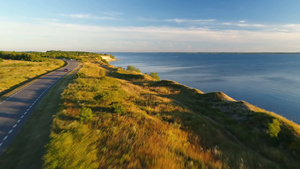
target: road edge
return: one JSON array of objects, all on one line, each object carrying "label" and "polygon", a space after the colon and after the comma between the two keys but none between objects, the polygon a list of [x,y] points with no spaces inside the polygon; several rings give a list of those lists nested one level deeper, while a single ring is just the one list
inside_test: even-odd
[{"label": "road edge", "polygon": [[4,100],[8,97],[22,89],[29,85],[33,83],[40,78],[41,78],[50,74],[54,72],[55,71],[67,66],[70,63],[64,60],[62,61],[64,61],[64,65],[61,66],[57,68],[46,72],[40,75],[38,75],[32,78],[18,84],[14,86],[13,86],[9,89],[5,90],[1,92],[0,93],[0,102]]},{"label": "road edge", "polygon": [[[43,163],[42,158],[46,151],[45,146],[49,143],[50,139],[50,132],[53,118],[51,117],[57,113],[59,105],[61,102],[61,94],[68,85],[71,80],[75,78],[76,72],[80,70],[83,64],[79,63],[77,67],[61,78],[45,95],[38,104],[35,109],[30,116],[9,146],[0,158],[0,168],[41,168]],[[51,102],[56,102],[52,106]],[[42,132],[39,130],[43,130]]]}]

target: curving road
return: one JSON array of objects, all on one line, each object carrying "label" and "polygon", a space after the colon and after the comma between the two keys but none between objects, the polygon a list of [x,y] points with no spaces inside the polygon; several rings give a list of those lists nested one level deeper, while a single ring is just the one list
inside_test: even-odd
[{"label": "curving road", "polygon": [[[59,80],[65,75],[69,72],[78,67],[78,62],[72,60],[68,60],[68,65],[47,75],[40,78],[34,82],[22,89],[14,93],[1,102],[0,100],[0,156],[1,156],[18,132],[29,117],[33,111],[36,106],[48,90]],[[66,67],[69,71],[67,72],[63,71]]]}]

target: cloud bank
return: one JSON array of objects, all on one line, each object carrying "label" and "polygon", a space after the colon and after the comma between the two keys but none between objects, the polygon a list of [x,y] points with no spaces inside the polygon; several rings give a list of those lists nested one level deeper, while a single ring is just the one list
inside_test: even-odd
[{"label": "cloud bank", "polygon": [[[44,51],[53,49],[58,50],[81,50],[97,52],[103,51],[146,52],[300,52],[300,25],[295,24],[275,25],[266,25],[251,23],[244,21],[239,21],[235,23],[226,22],[219,22],[213,19],[205,20],[169,19],[165,22],[186,23],[208,23],[216,27],[205,26],[201,27],[192,26],[188,27],[162,26],[102,26],[68,23],[63,23],[58,20],[49,19],[41,20],[37,23],[29,23],[15,22],[4,20],[0,20],[0,46],[0,50],[29,50]],[[88,14],[71,14],[63,17],[72,17],[78,19],[100,19],[99,17]],[[117,13],[111,13],[111,16],[120,15]],[[255,28],[254,30],[242,28]]]}]

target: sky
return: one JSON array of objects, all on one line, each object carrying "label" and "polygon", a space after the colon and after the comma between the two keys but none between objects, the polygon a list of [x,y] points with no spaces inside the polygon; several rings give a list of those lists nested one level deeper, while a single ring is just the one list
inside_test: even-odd
[{"label": "sky", "polygon": [[0,50],[9,51],[36,51],[59,50],[70,50],[96,52],[300,52],[300,0],[294,0],[169,0],[0,0]]}]

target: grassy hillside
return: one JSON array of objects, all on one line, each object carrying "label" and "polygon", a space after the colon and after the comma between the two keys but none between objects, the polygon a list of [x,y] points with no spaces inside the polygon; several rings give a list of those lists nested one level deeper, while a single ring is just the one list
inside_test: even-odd
[{"label": "grassy hillside", "polygon": [[10,89],[15,86],[21,83],[23,83],[35,77],[43,74],[58,68],[64,65],[64,62],[61,60],[57,60],[51,59],[43,61],[39,62],[26,61],[10,60],[2,60],[0,63],[0,95],[5,91]]},{"label": "grassy hillside", "polygon": [[74,79],[62,93],[62,103],[58,114],[54,117],[51,134],[51,140],[47,147],[47,152],[44,157],[44,168],[300,168],[300,130],[298,125],[275,114],[258,108],[242,101],[238,102],[221,92],[209,93],[205,94],[198,90],[187,87],[172,81],[158,81],[148,75],[140,73],[131,69],[125,70],[104,64],[100,58],[96,57],[86,58],[83,66]]},{"label": "grassy hillside", "polygon": [[100,59],[100,61],[104,63],[109,63],[105,60],[100,57],[103,56],[110,58],[110,60],[114,60],[114,56],[107,54],[102,54],[85,52],[77,51],[58,51],[36,52],[20,52],[0,51],[0,96],[21,84],[26,83],[38,76],[48,72],[60,67],[64,65],[64,62],[62,60],[52,59],[54,58],[67,59],[65,58],[71,59],[75,59],[79,61],[84,61],[88,58],[96,58]]},{"label": "grassy hillside", "polygon": [[45,95],[41,101],[32,113],[20,131],[16,136],[11,144],[8,148],[2,155],[0,159],[0,168],[7,169],[38,169],[42,168],[43,162],[42,158],[45,153],[46,149],[45,145],[49,143],[49,137],[51,128],[52,120],[52,116],[56,114],[59,108],[61,94],[66,87],[69,83],[75,76],[76,70],[66,75],[55,84]]}]

